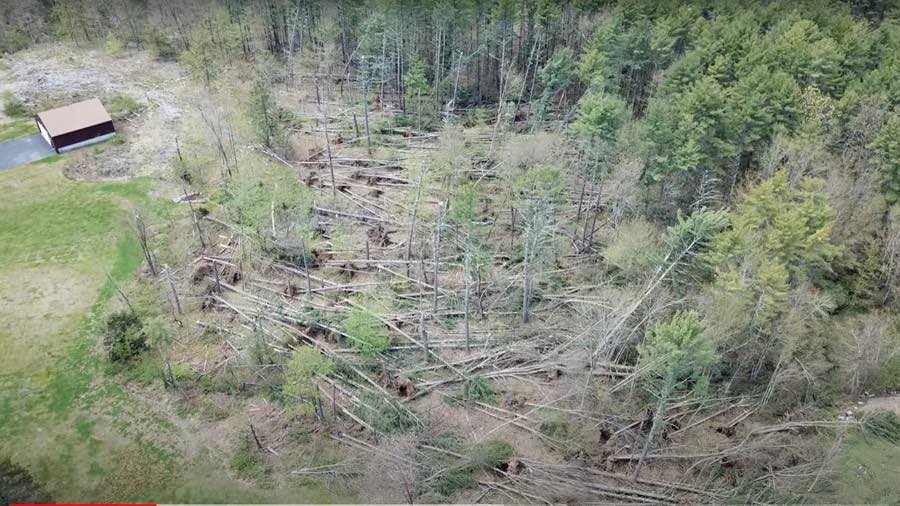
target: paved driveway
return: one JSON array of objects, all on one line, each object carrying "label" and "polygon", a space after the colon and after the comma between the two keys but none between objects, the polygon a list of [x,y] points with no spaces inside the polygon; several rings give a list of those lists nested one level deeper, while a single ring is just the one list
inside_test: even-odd
[{"label": "paved driveway", "polygon": [[22,165],[42,159],[56,153],[47,143],[43,138],[40,133],[0,143],[0,170]]}]

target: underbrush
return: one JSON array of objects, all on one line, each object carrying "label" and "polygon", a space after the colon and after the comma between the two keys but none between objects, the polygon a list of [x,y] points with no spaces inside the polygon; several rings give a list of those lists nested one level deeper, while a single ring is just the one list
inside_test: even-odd
[{"label": "underbrush", "polygon": [[427,480],[421,493],[428,499],[446,500],[451,499],[461,492],[477,487],[479,474],[503,468],[513,455],[513,448],[509,443],[498,440],[488,440],[465,449],[457,435],[445,433],[437,437],[431,445],[445,451],[432,453],[434,459],[430,464],[439,470],[433,475],[433,479]]},{"label": "underbrush", "polygon": [[258,448],[252,440],[252,435],[243,435],[240,440],[230,460],[230,467],[239,479],[253,482],[262,487],[269,487],[272,485],[271,478],[271,470],[265,462],[262,454],[262,450]]},{"label": "underbrush", "polygon": [[111,117],[117,121],[138,113],[143,109],[143,106],[130,96],[122,93],[118,93],[107,99],[104,104]]},{"label": "underbrush", "polygon": [[10,92],[7,91],[2,94],[3,110],[4,114],[10,117],[17,118],[28,117],[31,113],[30,108],[22,101]]}]

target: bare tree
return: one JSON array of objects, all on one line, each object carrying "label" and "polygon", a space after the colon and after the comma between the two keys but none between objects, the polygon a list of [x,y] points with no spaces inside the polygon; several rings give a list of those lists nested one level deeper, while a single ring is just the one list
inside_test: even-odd
[{"label": "bare tree", "polygon": [[149,240],[146,225],[142,217],[139,212],[135,211],[134,216],[134,224],[140,246],[142,250],[145,260],[152,275],[156,277],[158,273],[153,256],[152,251],[149,245]]}]

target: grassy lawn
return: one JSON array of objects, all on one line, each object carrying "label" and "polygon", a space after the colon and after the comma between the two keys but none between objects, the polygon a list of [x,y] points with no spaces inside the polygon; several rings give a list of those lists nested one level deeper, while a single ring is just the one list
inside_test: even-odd
[{"label": "grassy lawn", "polygon": [[38,133],[38,129],[34,121],[30,118],[21,118],[19,119],[14,119],[6,123],[0,123],[0,142],[2,142],[24,136]]},{"label": "grassy lawn", "polygon": [[889,442],[870,435],[860,434],[853,434],[844,441],[839,459],[837,475],[831,485],[834,495],[828,496],[828,502],[848,504],[900,504],[900,489],[896,480],[900,475],[900,447]]},{"label": "grassy lawn", "polygon": [[221,460],[204,452],[187,452],[191,436],[172,422],[176,411],[166,412],[147,398],[121,385],[121,378],[111,372],[98,347],[98,328],[116,292],[114,284],[128,284],[141,264],[141,254],[130,225],[131,209],[138,206],[146,213],[157,217],[172,212],[172,205],[148,196],[152,181],[139,179],[124,183],[96,184],[71,182],[61,175],[59,157],[0,173],[0,292],[0,416],[0,454],[27,468],[57,501],[260,502],[332,501],[344,499],[321,487],[308,485],[289,490],[264,490],[230,479]]}]

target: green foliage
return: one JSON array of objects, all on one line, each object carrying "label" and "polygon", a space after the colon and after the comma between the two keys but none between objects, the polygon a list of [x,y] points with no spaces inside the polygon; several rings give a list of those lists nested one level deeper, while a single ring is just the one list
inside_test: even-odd
[{"label": "green foliage", "polygon": [[258,139],[267,147],[281,147],[286,140],[286,134],[283,127],[279,122],[278,111],[269,83],[262,79],[257,79],[251,90],[248,111],[250,119],[255,128]]},{"label": "green foliage", "polygon": [[416,59],[409,67],[403,79],[407,102],[413,102],[419,98],[428,94],[430,87],[426,74],[425,65],[422,60]]},{"label": "green foliage", "polygon": [[231,219],[254,232],[265,248],[276,248],[280,245],[293,248],[300,248],[294,241],[303,239],[308,232],[312,202],[312,198],[307,188],[288,172],[277,170],[265,179],[242,174],[232,179],[226,198],[225,205]]},{"label": "green foliage", "polygon": [[194,77],[202,79],[205,84],[209,85],[212,81],[220,72],[219,62],[217,57],[220,53],[214,41],[209,38],[205,29],[199,29],[199,35],[193,35],[190,47],[179,56],[180,63],[186,67]]},{"label": "green foliage", "polygon": [[[798,355],[805,365],[804,374],[820,374],[812,369],[822,363],[822,375],[827,369],[822,330],[816,330],[818,317],[833,310],[833,302],[817,297],[812,287],[832,270],[832,263],[842,251],[830,242],[830,232],[835,215],[822,194],[823,181],[805,177],[791,184],[785,171],[779,171],[771,178],[749,191],[730,217],[732,227],[716,236],[706,258],[716,273],[715,283],[710,295],[713,301],[708,316],[727,345],[727,359],[735,368],[746,367],[753,381],[762,371],[771,371],[775,360]],[[786,393],[804,395],[799,386]],[[826,396],[827,392],[820,387],[813,395]],[[796,295],[793,305],[788,303],[790,294]]]},{"label": "green foliage", "polygon": [[790,129],[797,123],[799,114],[801,93],[796,81],[787,73],[779,70],[774,72],[760,65],[738,80],[730,91],[737,118],[736,131],[739,142],[745,147],[757,147],[770,140],[778,129]]},{"label": "green foliage", "polygon": [[478,210],[478,187],[472,183],[464,183],[459,188],[449,206],[449,216],[452,221],[457,224],[464,227],[470,227],[476,218]]},{"label": "green foliage", "polygon": [[366,405],[360,405],[356,411],[357,415],[377,430],[385,434],[402,433],[418,427],[418,423],[411,415],[410,411],[398,401],[375,395],[365,395],[362,400]]},{"label": "green foliage", "polygon": [[603,251],[603,256],[608,263],[620,270],[627,278],[636,278],[653,271],[654,267],[658,265],[660,260],[660,240],[658,232],[652,224],[643,220],[632,220],[621,225],[617,228],[615,237],[610,241],[608,246]]},{"label": "green foliage", "polygon": [[107,35],[104,44],[104,49],[107,54],[112,57],[118,57],[122,55],[124,51],[124,45],[120,39],[115,32],[111,31]]},{"label": "green foliage", "polygon": [[[0,142],[3,142],[21,137],[38,133],[39,131],[34,121],[30,118],[20,118],[7,123],[0,123]],[[52,160],[53,156],[48,159]]]},{"label": "green foliage", "polygon": [[645,176],[649,181],[659,181],[663,176],[673,173],[696,173],[702,171],[717,172],[724,161],[735,153],[734,136],[735,124],[733,115],[729,108],[729,100],[725,89],[712,78],[698,80],[688,91],[674,97],[663,97],[652,100],[642,130],[642,136],[645,140],[647,165]]},{"label": "green foliage", "polygon": [[477,487],[476,474],[498,468],[507,463],[513,454],[513,447],[504,441],[494,440],[488,440],[474,446],[465,453],[465,457],[458,462],[452,464],[441,471],[437,478],[432,481],[431,486],[434,491],[445,498],[451,498],[460,492]]},{"label": "green foliage", "polygon": [[687,251],[701,251],[709,245],[716,235],[729,225],[729,217],[727,212],[720,210],[712,210],[702,209],[686,217],[679,214],[676,225],[668,227],[665,241],[668,251],[676,253]]},{"label": "green foliage", "polygon": [[822,32],[814,21],[807,19],[796,21],[789,18],[774,26],[772,30],[747,55],[746,62],[756,65],[766,65],[786,71],[803,86],[814,86],[832,95],[839,95],[846,84],[846,77],[842,68],[844,56],[836,41]]},{"label": "green foliage", "polygon": [[179,52],[177,48],[171,40],[157,26],[153,25],[147,31],[145,38],[152,54],[157,58],[161,60],[173,60],[177,58]]},{"label": "green foliage", "polygon": [[301,346],[294,350],[285,372],[285,381],[282,387],[282,392],[285,398],[297,403],[302,410],[314,410],[319,395],[315,380],[318,376],[330,375],[334,364],[317,349],[310,346]]},{"label": "green foliage", "polygon": [[230,460],[229,466],[240,479],[257,482],[267,481],[270,471],[263,458],[261,452],[251,440],[251,436],[247,435],[242,437]]},{"label": "green foliage", "polygon": [[657,324],[646,335],[644,341],[638,346],[639,360],[639,368],[646,371],[652,377],[670,384],[683,382],[689,380],[695,384],[718,359],[714,344],[704,334],[704,324],[699,314],[693,311],[677,312],[669,321]]},{"label": "green foliage", "polygon": [[86,27],[90,25],[93,20],[89,18],[91,11],[85,3],[80,0],[60,0],[52,5],[49,18],[54,30],[56,36],[62,39],[69,39],[73,42],[77,43],[89,40],[92,34]]},{"label": "green foliage", "polygon": [[556,51],[542,68],[539,74],[543,89],[538,108],[537,119],[542,120],[546,110],[554,96],[570,84],[575,75],[575,67],[574,52],[569,48],[565,47]]},{"label": "green foliage", "polygon": [[463,400],[477,401],[490,404],[494,402],[496,398],[496,394],[493,390],[488,380],[480,374],[466,379],[463,385],[462,396]]},{"label": "green foliage", "polygon": [[237,57],[241,49],[241,40],[240,27],[233,22],[231,17],[225,9],[218,8],[190,33],[190,45],[180,58],[181,63],[192,73],[195,78],[201,79],[208,85]]},{"label": "green foliage", "polygon": [[374,355],[384,351],[390,346],[390,338],[387,325],[379,319],[376,302],[357,298],[357,303],[364,307],[353,306],[342,323],[343,330],[349,338],[351,347],[363,355]]},{"label": "green foliage", "polygon": [[108,351],[109,359],[114,362],[124,363],[135,357],[148,348],[147,337],[142,320],[138,315],[131,311],[120,311],[110,314],[105,323],[104,344]]},{"label": "green foliage", "polygon": [[833,479],[827,483],[826,494],[814,502],[844,504],[854,503],[867,504],[894,504],[900,501],[900,493],[897,486],[897,477],[900,472],[900,445],[885,440],[879,437],[866,437],[870,434],[863,432],[848,435],[841,447]]},{"label": "green foliage", "polygon": [[695,212],[685,218],[679,211],[676,223],[668,228],[665,239],[664,259],[671,261],[677,258],[678,260],[675,270],[677,274],[675,282],[693,282],[706,280],[709,274],[708,265],[702,260],[717,237],[729,224],[728,212],[703,209]]},{"label": "green foliage", "polygon": [[519,173],[512,182],[512,188],[515,193],[518,204],[524,208],[542,207],[557,203],[561,197],[563,189],[563,182],[560,172],[557,168],[548,166],[537,166],[527,168]]},{"label": "green foliage", "polygon": [[649,84],[654,70],[663,66],[654,60],[652,24],[649,20],[643,20],[630,24],[621,16],[614,16],[612,20],[599,28],[590,39],[578,66],[578,74],[583,81],[593,86],[624,97],[627,103],[634,108],[640,108],[643,102],[645,89]]},{"label": "green foliage", "polygon": [[885,440],[895,445],[900,445],[900,416],[893,412],[887,411],[879,412],[866,418],[863,426],[866,432]]},{"label": "green foliage", "polygon": [[567,419],[559,413],[552,413],[552,414],[545,416],[541,421],[538,428],[540,432],[549,438],[556,441],[565,441],[571,436],[571,427]]},{"label": "green foliage", "polygon": [[871,146],[875,156],[874,161],[881,169],[884,192],[889,203],[897,203],[900,199],[900,114],[892,114],[882,127]]},{"label": "green foliage", "polygon": [[617,139],[619,130],[623,123],[625,116],[625,103],[616,97],[600,92],[589,92],[584,95],[579,102],[575,119],[570,127],[570,131],[580,140],[590,145],[599,143],[606,144],[613,144]]},{"label": "green foliage", "polygon": [[3,104],[3,110],[4,114],[10,117],[24,117],[29,116],[31,112],[27,105],[9,91],[5,91],[2,98]]},{"label": "green foliage", "polygon": [[731,218],[732,228],[717,237],[709,260],[720,268],[730,265],[739,266],[745,273],[750,266],[773,273],[777,271],[793,275],[795,279],[821,271],[830,271],[830,263],[839,253],[839,248],[829,242],[829,236],[835,215],[822,194],[824,181],[813,178],[804,178],[796,184],[791,184],[785,171],[779,171],[770,179],[762,183],[748,193]]},{"label": "green foliage", "polygon": [[0,54],[7,53],[14,53],[29,47],[30,41],[27,35],[17,28],[8,26],[3,26],[0,30]]},{"label": "green foliage", "polygon": [[139,112],[144,108],[134,98],[129,95],[122,93],[118,93],[107,99],[105,105],[111,117],[115,120],[121,120]]}]

